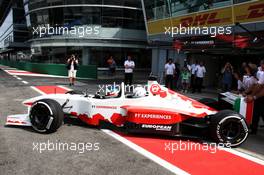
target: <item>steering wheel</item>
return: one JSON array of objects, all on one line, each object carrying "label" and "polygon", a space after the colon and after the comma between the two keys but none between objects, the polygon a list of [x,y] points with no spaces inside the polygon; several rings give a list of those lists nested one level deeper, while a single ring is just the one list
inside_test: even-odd
[{"label": "steering wheel", "polygon": [[105,99],[105,96],[100,94],[100,92],[96,92],[96,95],[95,93],[94,98],[101,99]]}]

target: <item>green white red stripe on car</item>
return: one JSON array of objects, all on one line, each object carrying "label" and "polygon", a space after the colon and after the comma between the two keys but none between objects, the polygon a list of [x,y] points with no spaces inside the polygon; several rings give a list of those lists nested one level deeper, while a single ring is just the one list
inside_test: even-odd
[{"label": "green white red stripe on car", "polygon": [[254,103],[252,102],[249,103],[245,102],[245,98],[244,97],[240,97],[235,100],[234,107],[235,111],[239,113],[243,116],[244,116],[248,124],[251,124],[252,120],[253,114]]}]

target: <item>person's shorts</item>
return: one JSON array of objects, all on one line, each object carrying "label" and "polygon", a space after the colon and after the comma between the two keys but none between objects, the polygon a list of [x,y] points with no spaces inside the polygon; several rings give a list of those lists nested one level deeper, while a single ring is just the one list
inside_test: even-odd
[{"label": "person's shorts", "polygon": [[182,79],[182,83],[189,83],[189,80],[186,79]]},{"label": "person's shorts", "polygon": [[68,77],[72,78],[76,78],[76,76],[77,70],[69,70],[68,73]]}]

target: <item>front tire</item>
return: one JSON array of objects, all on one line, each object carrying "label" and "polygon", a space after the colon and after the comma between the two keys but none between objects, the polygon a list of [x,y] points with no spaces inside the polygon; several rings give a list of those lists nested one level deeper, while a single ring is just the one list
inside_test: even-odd
[{"label": "front tire", "polygon": [[31,108],[29,117],[32,124],[33,129],[38,132],[41,133],[52,133],[56,131],[62,124],[64,116],[64,114],[61,106],[57,101],[50,99],[43,99],[38,101],[37,101],[33,104]]},{"label": "front tire", "polygon": [[238,146],[244,142],[247,139],[248,135],[248,127],[244,118],[244,117],[237,113],[233,111],[229,110],[222,110],[224,111],[220,111],[211,118],[210,131],[210,133],[213,139],[217,142],[225,144],[227,146],[234,147]]}]

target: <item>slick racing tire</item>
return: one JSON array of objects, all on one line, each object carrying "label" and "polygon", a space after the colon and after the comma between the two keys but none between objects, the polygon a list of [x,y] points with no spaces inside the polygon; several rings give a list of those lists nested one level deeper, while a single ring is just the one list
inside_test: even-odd
[{"label": "slick racing tire", "polygon": [[248,127],[244,118],[244,117],[237,113],[233,111],[229,110],[222,110],[224,111],[219,111],[218,113],[211,117],[210,132],[211,135],[214,140],[219,143],[222,143],[229,147],[234,147],[238,146],[244,142],[247,139],[248,135]]},{"label": "slick racing tire", "polygon": [[38,132],[41,133],[52,133],[56,131],[62,124],[63,122],[64,114],[61,106],[57,101],[50,99],[43,99],[38,101],[37,101],[33,104],[31,108],[29,117],[32,124],[33,129]]}]

